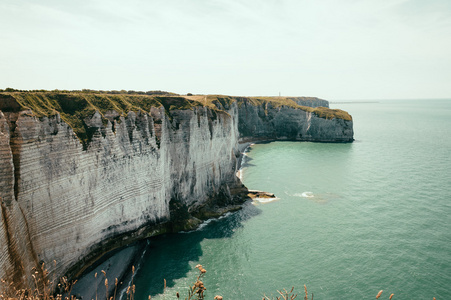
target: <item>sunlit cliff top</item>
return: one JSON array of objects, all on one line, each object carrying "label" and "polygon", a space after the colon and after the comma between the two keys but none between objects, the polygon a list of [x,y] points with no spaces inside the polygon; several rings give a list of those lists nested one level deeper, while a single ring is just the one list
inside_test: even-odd
[{"label": "sunlit cliff top", "polygon": [[89,90],[73,91],[57,90],[49,91],[41,90],[23,91],[8,88],[0,91],[0,110],[7,112],[20,111],[29,109],[37,117],[49,117],[59,113],[61,117],[74,131],[81,140],[85,139],[86,127],[83,120],[87,117],[92,116],[96,110],[102,115],[102,119],[105,125],[108,121],[105,116],[108,112],[115,111],[120,116],[124,116],[132,111],[136,112],[140,111],[149,112],[152,107],[164,107],[166,114],[171,118],[171,110],[190,109],[201,106],[206,106],[212,109],[213,113],[223,113],[236,101],[239,108],[243,105],[261,106],[265,108],[290,107],[310,112],[323,119],[340,119],[351,121],[352,117],[345,111],[323,107],[310,107],[298,105],[294,100],[299,99],[310,101],[314,101],[319,99],[310,97],[245,97],[218,95],[179,95],[174,93],[159,91],[138,92],[134,91],[99,91]]}]

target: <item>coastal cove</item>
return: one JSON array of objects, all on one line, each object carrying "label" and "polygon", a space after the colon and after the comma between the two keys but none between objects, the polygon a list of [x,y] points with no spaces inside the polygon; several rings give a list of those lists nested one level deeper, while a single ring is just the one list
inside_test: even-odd
[{"label": "coastal cove", "polygon": [[198,227],[202,221],[239,209],[248,198],[247,189],[235,174],[239,166],[240,144],[253,141],[282,140],[310,141],[343,143],[353,141],[352,117],[345,111],[318,106],[325,101],[317,98],[297,97],[238,97],[215,95],[179,95],[159,91],[122,93],[115,91],[22,91],[9,89],[0,93],[0,195],[1,199],[0,244],[3,250],[0,259],[0,277],[24,287],[34,285],[30,272],[44,263],[52,278],[59,278],[64,275],[71,279],[76,277],[104,254],[148,237],[169,233],[191,230]]},{"label": "coastal cove", "polygon": [[311,1],[304,0],[126,1],[30,1],[4,0],[0,2],[1,69],[0,84],[0,300],[333,300],[337,299],[424,300],[451,300],[451,0]]},{"label": "coastal cove", "polygon": [[155,299],[163,299],[163,279],[167,280],[166,299],[173,299],[176,291],[183,294],[196,276],[195,264],[201,263],[207,270],[205,281],[209,298],[219,293],[226,299],[261,299],[262,295],[275,295],[277,290],[294,286],[301,294],[305,283],[316,299],[348,298],[353,299],[372,299],[379,290],[383,289],[386,296],[394,292],[396,299],[447,299],[451,297],[449,285],[451,265],[451,226],[449,221],[451,189],[450,158],[451,139],[447,133],[451,125],[451,100],[405,100],[360,104],[339,104],[353,115],[356,126],[355,142],[351,144],[337,144],[282,142],[252,145],[243,163],[243,183],[250,189],[257,189],[275,193],[279,200],[264,204],[258,203],[246,205],[241,211],[207,222],[194,232],[164,235],[149,240],[142,258],[138,260],[134,282],[137,287],[137,299],[146,299],[149,294]]}]

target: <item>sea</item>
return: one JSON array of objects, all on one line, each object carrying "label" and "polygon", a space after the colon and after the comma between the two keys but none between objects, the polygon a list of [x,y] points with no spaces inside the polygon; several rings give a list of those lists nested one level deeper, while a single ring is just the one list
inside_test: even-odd
[{"label": "sea", "polygon": [[188,297],[188,291],[199,275],[196,265],[200,264],[208,271],[201,277],[206,289],[206,300],[221,295],[227,300],[274,298],[285,290],[299,294],[297,299],[304,299],[306,286],[309,299],[346,299],[374,299],[379,291],[384,290],[380,299],[387,299],[394,293],[393,299],[451,299],[451,99],[424,99],[420,100],[384,100],[369,102],[340,102],[330,106],[348,111],[353,117],[355,142],[349,143],[275,142],[251,145],[246,151],[241,170],[242,181],[248,188],[274,193],[277,199],[263,199],[246,204],[242,210],[217,219],[206,221],[197,231],[166,235],[149,239],[136,268],[133,281],[136,287],[135,299],[174,299],[179,291],[181,300]]}]

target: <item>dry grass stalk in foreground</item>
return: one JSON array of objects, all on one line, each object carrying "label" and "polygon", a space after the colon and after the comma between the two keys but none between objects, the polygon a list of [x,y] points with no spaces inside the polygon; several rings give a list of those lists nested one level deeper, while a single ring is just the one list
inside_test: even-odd
[{"label": "dry grass stalk in foreground", "polygon": [[[203,283],[201,279],[202,279],[206,272],[202,265],[199,264],[195,267],[199,270],[199,274],[197,278],[195,283],[191,286],[189,287],[188,292],[188,297],[185,298],[185,300],[204,300],[205,298],[204,293],[206,290],[206,288]],[[224,298],[221,296],[215,296],[214,300],[215,299],[217,300],[221,300]],[[177,299],[179,299],[181,294],[177,293],[176,292]]]},{"label": "dry grass stalk in foreground", "polygon": [[[8,282],[2,279],[0,282],[0,300],[77,300],[76,296],[71,295],[72,287],[77,281],[69,282],[66,277],[62,277],[56,287],[57,292],[53,293],[52,288],[55,284],[55,280],[49,280],[49,273],[42,264],[40,270],[34,270],[33,278],[34,288],[26,289],[17,289],[12,282]],[[195,283],[188,288],[188,296],[183,299],[187,300],[206,300],[204,293],[207,289],[201,279],[205,276],[206,270],[200,264],[195,267],[200,271]],[[274,298],[270,298],[265,295],[262,300],[293,300],[297,298],[297,294],[293,293],[294,287],[289,291],[283,288],[283,291],[276,290],[281,295]],[[95,300],[103,299],[108,300],[116,300],[118,284],[118,278],[115,279],[115,287],[113,296],[109,296],[108,287],[109,287],[106,272],[102,270],[101,272],[105,278],[104,285],[105,283],[106,293],[104,297],[98,297],[96,288],[96,293]],[[135,286],[133,282],[136,267],[132,266],[132,280],[126,291],[126,300],[135,300]],[[304,285],[304,291],[305,293],[304,300],[308,300],[308,293],[306,285]],[[223,300],[223,296],[216,295],[213,300]],[[376,300],[381,297],[383,290],[380,290],[376,296]],[[389,300],[392,300],[394,293],[389,295]],[[166,290],[166,280],[164,280],[164,290]],[[176,296],[180,300],[180,295],[177,291]],[[313,292],[310,299],[313,300]],[[147,298],[151,300],[151,295]],[[434,296],[432,300],[437,300]],[[97,278],[97,272],[94,276]]]},{"label": "dry grass stalk in foreground", "polygon": [[[44,269],[44,264],[41,265],[42,272],[35,271],[32,276],[35,287],[28,289],[16,289],[13,282],[9,283],[5,280],[2,279],[0,283],[0,300],[77,300],[76,296],[71,294],[72,292],[72,287],[77,281],[69,282],[66,277],[62,277],[56,287],[57,292],[53,292],[52,288],[54,285],[54,280],[48,280],[48,271]],[[101,272],[105,278],[104,285],[105,283],[106,292],[104,297],[98,297],[97,292],[97,286],[96,291],[95,300],[103,299],[108,300],[116,300],[118,284],[118,278],[115,279],[115,287],[113,296],[109,296],[108,287],[109,287],[106,273],[103,269]],[[133,275],[132,280],[126,291],[126,300],[134,300],[135,290],[135,286],[133,283]],[[135,274],[135,269],[132,265],[132,273]],[[97,273],[93,276],[97,279]],[[39,274],[43,274],[40,277]]]},{"label": "dry grass stalk in foreground", "polygon": [[[278,300],[292,300],[296,298],[297,296],[298,295],[293,293],[294,287],[291,287],[293,288],[289,291],[287,291],[286,289],[282,289],[284,290],[282,291],[277,290],[277,291],[281,296],[276,297],[275,299]],[[271,300],[271,298],[270,298],[265,295],[262,299],[263,300]]]},{"label": "dry grass stalk in foreground", "polygon": [[[292,287],[290,291],[288,291],[285,289],[283,289],[283,291],[276,290],[281,295],[277,297],[276,296],[275,300],[294,300],[298,295],[294,293],[293,294],[294,287]],[[304,300],[308,300],[308,293],[306,285],[304,285],[304,289],[305,293]],[[265,295],[262,300],[271,300],[270,298]],[[312,295],[311,300],[313,300],[313,292]]]},{"label": "dry grass stalk in foreground", "polygon": [[[383,291],[384,290],[380,290],[376,296],[376,299],[379,299]],[[393,293],[389,296],[389,300],[393,300],[392,299],[394,295],[394,293]],[[433,299],[435,300],[435,296]]]},{"label": "dry grass stalk in foreground", "polygon": [[[16,288],[14,282],[8,283],[6,280],[2,279],[0,285],[1,294],[0,295],[0,299],[17,300],[76,300],[75,296],[71,295],[72,287],[77,281],[69,282],[66,277],[61,277],[58,285],[54,279],[50,280],[48,270],[45,269],[44,262],[39,269],[32,268],[33,273],[32,275],[34,288]],[[56,293],[53,293],[53,288],[56,284]],[[53,262],[56,266],[56,261]],[[63,296],[63,294],[67,295],[69,296]]]}]

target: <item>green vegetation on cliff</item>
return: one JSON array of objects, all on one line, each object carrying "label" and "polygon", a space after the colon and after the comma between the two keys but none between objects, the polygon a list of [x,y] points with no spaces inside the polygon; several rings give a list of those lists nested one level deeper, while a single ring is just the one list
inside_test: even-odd
[{"label": "green vegetation on cliff", "polygon": [[164,95],[140,95],[118,94],[73,93],[38,92],[16,92],[12,93],[6,93],[0,94],[0,99],[3,99],[4,95],[10,96],[15,99],[22,109],[31,109],[34,114],[38,117],[51,116],[60,113],[63,117],[77,115],[83,118],[91,115],[97,110],[103,115],[110,111],[115,111],[121,115],[125,115],[131,111],[142,111],[149,112],[152,107],[163,107],[168,111],[175,109],[192,109],[192,107],[203,105],[195,101],[192,101],[180,96]]},{"label": "green vegetation on cliff", "polygon": [[324,107],[316,107],[316,108],[305,106],[298,105],[293,99],[295,99],[291,97],[250,97],[246,98],[237,98],[238,105],[242,105],[243,101],[247,101],[253,105],[257,106],[261,106],[265,107],[265,110],[270,107],[276,107],[274,108],[285,106],[303,110],[307,112],[311,112],[321,118],[328,119],[335,119],[333,118],[342,119],[348,121],[352,121],[351,115],[345,111],[338,109],[332,109]]},{"label": "green vegetation on cliff", "polygon": [[[62,119],[73,129],[77,136],[85,146],[89,143],[90,135],[89,129],[84,120],[88,117],[90,117],[97,111],[101,114],[104,125],[108,122],[105,116],[108,112],[114,111],[119,115],[124,116],[131,112],[149,112],[152,107],[164,107],[167,114],[170,115],[170,111],[176,109],[191,109],[195,106],[200,106],[203,104],[172,94],[163,95],[121,94],[112,94],[89,92],[34,91],[32,92],[4,92],[0,93],[0,110],[8,111],[17,110],[23,110],[30,109],[36,117],[40,118],[53,116],[59,113]],[[114,119],[119,120],[119,116]]]},{"label": "green vegetation on cliff", "polygon": [[[269,108],[288,107],[299,109],[307,112],[311,112],[321,118],[328,119],[335,119],[333,118],[342,119],[348,121],[352,121],[352,116],[345,111],[338,109],[332,109],[324,107],[316,107],[316,108],[298,105],[294,100],[297,97],[242,97],[218,95],[199,95],[195,96],[188,96],[186,98],[195,100],[207,106],[227,109],[235,100],[240,108],[245,102],[246,102],[254,106],[261,106],[265,108],[265,110]],[[304,98],[310,101],[314,98]]]},{"label": "green vegetation on cliff", "polygon": [[352,121],[352,118],[350,114],[345,111],[338,109],[333,109],[322,107],[312,108],[312,112],[318,116],[318,117],[326,119],[335,119],[333,118],[342,119],[348,121]]},{"label": "green vegetation on cliff", "polygon": [[[0,90],[0,110],[7,111],[17,111],[30,109],[37,118],[50,117],[59,113],[61,117],[74,131],[85,147],[89,143],[92,133],[84,119],[90,117],[97,111],[102,115],[103,125],[107,124],[108,120],[113,121],[111,112],[116,111],[114,119],[119,120],[119,116],[125,116],[131,111],[136,112],[140,111],[148,113],[152,107],[164,107],[166,113],[172,121],[171,111],[179,109],[185,110],[200,106],[206,106],[213,110],[213,114],[222,113],[229,109],[235,101],[240,108],[245,102],[246,105],[261,106],[266,110],[270,108],[289,107],[312,113],[323,119],[340,119],[351,121],[352,117],[345,111],[320,107],[315,108],[298,105],[291,97],[239,97],[219,95],[197,95],[183,96],[172,93],[157,91],[142,92],[130,91],[96,91],[92,90],[70,91],[62,91],[58,90],[50,91],[41,90],[27,91],[8,89]],[[109,114],[109,119],[105,116]]]}]

